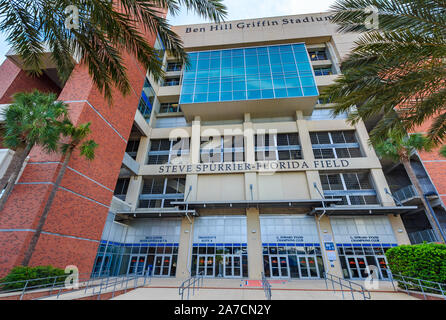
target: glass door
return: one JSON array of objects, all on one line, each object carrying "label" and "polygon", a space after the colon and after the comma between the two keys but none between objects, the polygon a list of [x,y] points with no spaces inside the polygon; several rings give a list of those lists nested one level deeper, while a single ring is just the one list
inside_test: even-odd
[{"label": "glass door", "polygon": [[128,274],[136,274],[143,275],[144,273],[145,268],[146,256],[136,255],[132,255],[130,258],[130,260],[128,268]]},{"label": "glass door", "polygon": [[269,256],[270,262],[270,274],[272,278],[288,278],[289,276],[289,271],[288,258],[287,256],[271,255]]},{"label": "glass door", "polygon": [[215,256],[213,255],[199,255],[198,257],[197,270],[197,274],[203,273],[202,274],[203,276],[208,277],[214,277],[215,275],[214,270],[215,272]]},{"label": "glass door", "polygon": [[349,268],[350,278],[357,279],[362,279],[367,277],[368,275],[366,258],[362,256],[346,256],[348,268]]},{"label": "glass door", "polygon": [[242,277],[242,267],[241,262],[242,258],[241,255],[225,255],[224,258],[224,277]]},{"label": "glass door", "polygon": [[155,263],[153,272],[153,276],[170,276],[170,271],[171,267],[172,257],[171,255],[156,255],[155,258]]},{"label": "glass door", "polygon": [[319,278],[319,273],[316,261],[316,257],[312,256],[300,256],[298,257],[299,261],[299,265],[300,277],[303,278]]},{"label": "glass door", "polygon": [[382,279],[390,279],[390,275],[388,271],[387,261],[385,256],[375,256],[375,258],[377,261],[377,266],[380,272],[380,277],[381,275]]}]

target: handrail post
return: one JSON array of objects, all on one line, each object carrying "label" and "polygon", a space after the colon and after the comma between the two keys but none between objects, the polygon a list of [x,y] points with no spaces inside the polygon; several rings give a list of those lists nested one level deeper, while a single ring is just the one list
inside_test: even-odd
[{"label": "handrail post", "polygon": [[418,279],[418,283],[421,289],[425,300],[426,300],[426,296],[423,288],[423,285],[421,285],[421,281],[422,280]]},{"label": "handrail post", "polygon": [[57,278],[58,277],[55,277],[52,287],[50,291],[50,295],[51,295],[55,285]]},{"label": "handrail post", "polygon": [[24,293],[28,284],[29,280],[26,280],[26,282],[23,288],[22,293],[20,297],[20,300],[22,300],[24,295]]},{"label": "handrail post", "polygon": [[352,290],[354,290],[351,282],[349,281],[351,293],[352,295],[352,300],[355,300],[354,293],[354,291]]},{"label": "handrail post", "polygon": [[442,288],[442,287],[441,283],[438,283],[438,285],[440,289],[440,291],[445,300],[446,300],[446,297]]}]

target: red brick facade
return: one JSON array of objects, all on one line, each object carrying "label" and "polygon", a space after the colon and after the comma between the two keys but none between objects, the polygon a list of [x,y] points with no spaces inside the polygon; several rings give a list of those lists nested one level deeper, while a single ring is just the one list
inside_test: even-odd
[{"label": "red brick facade", "polygon": [[[89,137],[98,143],[95,159],[91,161],[83,160],[77,151],[72,157],[53,204],[31,260],[31,265],[52,265],[56,267],[64,268],[68,265],[76,265],[81,273],[90,273],[92,268],[120,169],[147,71],[132,57],[125,54],[124,59],[132,89],[130,95],[123,97],[117,90],[113,90],[113,105],[109,105],[94,85],[85,65],[77,65],[59,95],[59,99],[69,104],[71,121],[75,124],[90,122],[92,133]],[[37,224],[56,177],[62,159],[59,154],[48,155],[35,147],[31,152],[29,161],[20,179],[0,216],[0,277],[5,275],[12,267],[21,263],[25,251]],[[43,91],[53,91],[34,80],[24,77],[21,71],[7,59],[0,69],[0,76],[4,78],[0,83],[0,103],[9,102],[10,97],[14,92],[36,88]],[[155,36],[149,36],[149,43],[155,44]]]},{"label": "red brick facade", "polygon": [[44,74],[40,76],[31,76],[21,69],[11,60],[8,57],[0,67],[0,104],[6,104],[11,102],[13,93],[23,91],[28,92],[37,89],[43,92],[51,92],[59,94],[61,90],[49,77]]}]

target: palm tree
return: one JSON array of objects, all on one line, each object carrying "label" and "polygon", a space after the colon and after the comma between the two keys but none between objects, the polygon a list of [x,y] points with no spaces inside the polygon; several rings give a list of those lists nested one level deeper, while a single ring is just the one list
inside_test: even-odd
[{"label": "palm tree", "polygon": [[133,56],[150,71],[157,81],[163,74],[161,62],[156,51],[147,41],[146,34],[157,34],[165,47],[169,51],[183,62],[187,62],[187,55],[182,45],[181,39],[171,30],[171,26],[162,15],[168,10],[172,16],[178,15],[181,5],[205,18],[219,23],[226,15],[226,9],[221,0],[122,0],[118,1],[50,0],[22,0],[18,1],[0,0],[0,31],[6,33],[8,42],[21,58],[26,68],[36,74],[42,73],[42,58],[47,47],[52,54],[51,58],[56,65],[61,79],[67,80],[75,64],[73,56],[88,67],[89,73],[97,87],[110,102],[113,85],[125,95],[130,92],[130,86],[123,60],[123,54],[128,53]]},{"label": "palm tree", "polygon": [[4,190],[0,199],[0,211],[2,210],[7,200],[11,193],[23,165],[32,148],[36,145],[42,146],[47,153],[56,151],[60,135],[60,130],[57,123],[67,117],[67,108],[65,104],[61,102],[56,102],[56,94],[45,94],[36,90],[30,93],[16,93],[13,97],[13,103],[6,108],[3,112],[5,129],[3,137],[3,143],[5,147],[16,150],[14,155],[4,175],[0,180],[0,190]]},{"label": "palm tree", "polygon": [[95,155],[95,150],[98,146],[94,140],[85,140],[91,132],[90,126],[90,122],[76,126],[74,126],[68,119],[62,124],[62,134],[67,137],[70,141],[62,145],[61,149],[64,156],[64,160],[60,169],[59,170],[57,177],[39,220],[38,225],[25,254],[22,265],[27,266],[30,261],[46,221],[48,215],[63,177],[72,154],[75,149],[79,146],[80,154],[88,160],[93,160]]},{"label": "palm tree", "polygon": [[[336,115],[349,110],[351,106],[356,106],[356,111],[350,113],[350,121],[366,120],[378,116],[380,120],[370,134],[384,140],[389,128],[400,130],[400,134],[416,131],[416,127],[429,119],[433,120],[428,132],[429,139],[438,144],[444,141],[446,134],[446,6],[445,0],[338,0],[332,7],[334,14],[333,22],[338,23],[340,32],[360,32],[359,38],[355,43],[355,47],[351,53],[341,64],[342,74],[323,94],[325,98],[330,97]],[[373,5],[378,13],[378,29],[371,29],[365,22],[372,15],[364,9]]]},{"label": "palm tree", "polygon": [[425,210],[426,215],[432,228],[441,242],[446,243],[437,223],[424,196],[424,192],[418,179],[411,165],[410,160],[412,154],[416,151],[429,151],[432,145],[431,140],[420,134],[414,134],[402,137],[398,134],[395,135],[391,130],[389,130],[387,139],[374,143],[375,150],[379,156],[390,159],[394,161],[400,161],[404,167],[412,184],[420,197]]},{"label": "palm tree", "polygon": [[440,150],[440,154],[444,157],[446,157],[446,146],[443,146]]}]

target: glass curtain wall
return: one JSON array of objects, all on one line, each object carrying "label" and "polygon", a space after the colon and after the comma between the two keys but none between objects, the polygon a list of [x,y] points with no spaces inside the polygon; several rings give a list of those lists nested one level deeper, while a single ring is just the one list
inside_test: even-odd
[{"label": "glass curtain wall", "polygon": [[180,104],[261,99],[269,99],[295,97],[317,96],[318,94],[313,71],[305,45],[304,43],[293,44],[210,51],[202,51],[189,53],[190,65],[184,72],[183,83]]}]

